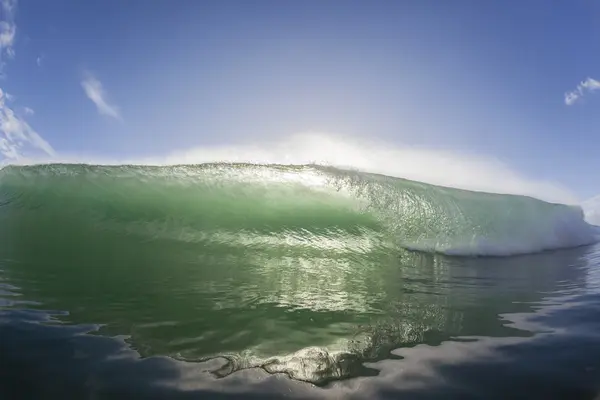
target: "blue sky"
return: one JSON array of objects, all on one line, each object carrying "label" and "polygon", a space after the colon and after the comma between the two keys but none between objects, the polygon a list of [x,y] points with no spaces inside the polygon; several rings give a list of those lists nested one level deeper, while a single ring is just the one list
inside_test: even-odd
[{"label": "blue sky", "polygon": [[600,3],[591,0],[551,2],[545,0],[509,1],[281,1],[109,0],[100,2],[71,0],[0,0],[3,8],[0,28],[1,73],[0,151],[9,161],[36,152],[56,155],[92,155],[108,159],[152,157],[202,146],[248,144],[273,141],[306,131],[331,133],[339,136],[383,140],[393,144],[494,158],[531,180],[553,181],[570,189],[581,200],[600,193],[600,134]]}]

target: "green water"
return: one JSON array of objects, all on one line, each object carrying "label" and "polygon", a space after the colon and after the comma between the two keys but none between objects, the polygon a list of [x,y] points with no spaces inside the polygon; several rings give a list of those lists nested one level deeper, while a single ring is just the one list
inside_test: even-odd
[{"label": "green water", "polygon": [[[497,265],[494,259],[482,262],[479,270],[469,267],[469,261],[437,254],[408,251],[408,244],[433,245],[433,250],[458,248],[462,251],[510,250],[515,234],[536,234],[529,245],[532,251],[555,244],[556,236],[547,239],[539,229],[557,221],[575,231],[585,243],[587,230],[578,210],[521,197],[466,192],[373,175],[309,166],[214,165],[170,167],[99,167],[59,165],[2,169],[0,173],[0,274],[22,298],[39,302],[42,308],[69,312],[58,319],[64,324],[89,323],[101,325],[99,335],[126,335],[129,344],[143,356],[164,355],[193,362],[223,356],[228,363],[213,372],[219,377],[243,368],[259,366],[270,372],[285,372],[294,378],[319,383],[328,380],[372,373],[362,362],[390,357],[390,349],[422,343],[434,344],[457,335],[480,334],[495,336],[525,334],[500,323],[494,310],[494,297],[499,290],[516,304],[539,298],[530,289],[532,276],[540,274],[539,288],[550,289],[556,280],[548,271],[540,273],[525,259]],[[511,275],[509,284],[497,279],[498,273]]]}]

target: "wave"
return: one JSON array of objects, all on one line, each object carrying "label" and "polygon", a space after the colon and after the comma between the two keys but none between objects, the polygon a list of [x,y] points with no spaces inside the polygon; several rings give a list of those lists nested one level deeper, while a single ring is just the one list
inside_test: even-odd
[{"label": "wave", "polygon": [[162,239],[199,242],[231,246],[250,246],[289,251],[294,248],[339,251],[366,251],[373,246],[393,246],[414,250],[464,256],[504,256],[591,244],[599,239],[596,229],[587,223],[580,207],[550,203],[524,196],[495,194],[450,188],[381,175],[317,165],[275,165],[212,163],[196,165],[153,166],[134,165],[108,166],[72,164],[53,164],[29,166],[9,166],[0,170],[0,217],[22,213],[29,216],[30,230],[41,221],[85,225],[86,229],[97,229],[143,236],[150,240]]},{"label": "wave", "polygon": [[[65,154],[49,157],[20,158],[16,160],[10,160],[10,164],[28,165],[39,164],[76,164],[161,166],[174,165],[193,165],[215,163],[298,165],[315,164],[332,166],[343,169],[358,170],[422,182],[430,184],[491,193],[524,195],[555,203],[568,204],[579,204],[578,198],[568,189],[555,182],[523,176],[493,157],[435,149],[414,147],[373,138],[366,140],[360,137],[344,136],[312,132],[306,132],[271,140],[255,139],[250,143],[225,144],[194,147],[165,154],[149,155],[144,157],[104,158],[89,154]],[[0,168],[4,165],[0,159]]]}]

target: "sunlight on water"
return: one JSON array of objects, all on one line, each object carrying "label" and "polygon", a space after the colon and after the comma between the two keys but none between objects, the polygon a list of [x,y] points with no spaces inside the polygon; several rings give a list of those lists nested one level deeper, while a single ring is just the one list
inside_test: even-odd
[{"label": "sunlight on water", "polygon": [[[593,239],[578,209],[521,197],[461,191],[376,175],[316,166],[219,165],[150,167],[49,166],[3,169],[0,179],[0,259],[8,290],[33,303],[20,303],[2,294],[4,307],[53,309],[64,312],[56,317],[63,325],[95,324],[102,336],[126,336],[127,343],[144,357],[161,356],[198,363],[212,361],[211,373],[220,378],[255,366],[270,373],[284,372],[293,378],[319,384],[342,378],[378,375],[367,363],[389,359],[393,350],[423,344],[436,345],[460,335],[525,336],[531,334],[505,325],[496,312],[520,311],[545,293],[565,290],[557,277],[564,266],[578,262],[577,255],[507,259],[479,259],[471,257],[483,254],[500,255],[590,243]],[[463,259],[439,255],[443,251],[471,256]],[[413,253],[405,248],[424,248],[430,252]]]}]

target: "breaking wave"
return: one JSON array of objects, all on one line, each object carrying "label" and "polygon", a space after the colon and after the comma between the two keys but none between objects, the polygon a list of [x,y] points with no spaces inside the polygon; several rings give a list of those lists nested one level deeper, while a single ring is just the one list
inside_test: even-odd
[{"label": "breaking wave", "polygon": [[598,239],[597,230],[586,222],[581,207],[549,203],[524,196],[485,193],[444,187],[381,175],[316,165],[274,165],[211,163],[196,165],[157,166],[113,166],[62,164],[5,167],[0,172],[0,217],[26,211],[35,217],[29,218],[29,229],[35,230],[35,224],[50,220],[58,224],[72,221],[108,231],[158,238],[270,249],[300,247],[317,251],[324,248],[342,251],[368,251],[369,246],[397,246],[405,249],[464,256],[504,256],[591,244]]}]

